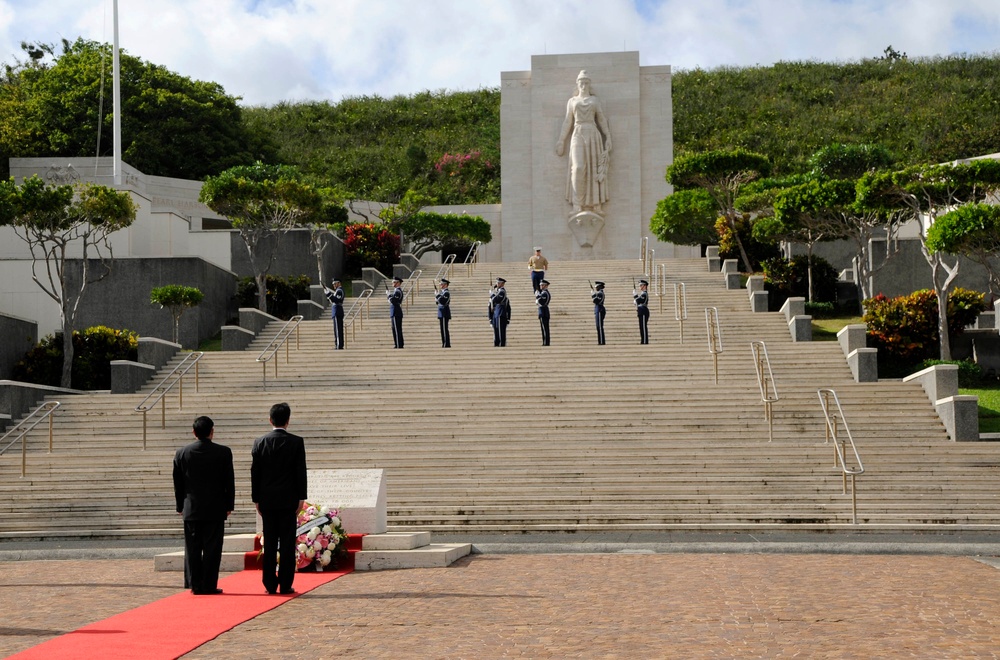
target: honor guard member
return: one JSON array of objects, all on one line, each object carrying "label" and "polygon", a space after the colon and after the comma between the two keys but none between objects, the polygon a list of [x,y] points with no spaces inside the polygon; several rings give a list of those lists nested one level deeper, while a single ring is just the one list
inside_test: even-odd
[{"label": "honor guard member", "polygon": [[343,306],[345,295],[340,279],[332,279],[333,290],[329,289],[324,286],[324,293],[326,297],[332,305],[331,313],[333,324],[336,349],[344,349],[344,329],[343,325],[344,317],[344,311]]},{"label": "honor guard member", "polygon": [[451,348],[450,343],[449,322],[451,317],[450,306],[450,293],[449,289],[450,281],[443,278],[440,282],[440,287],[435,296],[437,307],[437,315],[439,320],[442,344],[442,348]]},{"label": "honor guard member", "polygon": [[637,293],[634,289],[633,296],[637,311],[640,334],[640,344],[649,344],[648,327],[648,322],[650,313],[648,306],[648,282],[640,279],[638,285],[639,289]]},{"label": "honor guard member", "polygon": [[594,311],[597,333],[598,345],[605,345],[604,319],[606,314],[605,305],[605,283],[601,281],[595,281],[592,293],[592,300],[594,304]]},{"label": "honor guard member", "polygon": [[542,346],[550,346],[550,341],[549,323],[550,317],[549,304],[551,300],[551,295],[548,290],[549,282],[543,278],[539,284],[539,291],[535,292],[536,304],[538,307],[538,316],[541,328],[542,342]]},{"label": "honor guard member", "polygon": [[533,291],[537,294],[540,289],[540,283],[544,276],[548,266],[547,260],[541,253],[542,247],[534,247],[535,254],[529,258],[528,263],[531,275]]},{"label": "honor guard member", "polygon": [[505,287],[506,280],[498,276],[495,285],[491,292],[490,300],[491,322],[493,326],[494,334],[494,347],[505,347],[506,343],[506,330],[510,320],[510,304]]},{"label": "honor guard member", "polygon": [[394,345],[395,349],[402,349],[404,346],[402,323],[403,316],[402,307],[404,296],[401,286],[403,280],[397,276],[393,278],[393,289],[386,292],[387,298],[390,305],[390,315]]}]

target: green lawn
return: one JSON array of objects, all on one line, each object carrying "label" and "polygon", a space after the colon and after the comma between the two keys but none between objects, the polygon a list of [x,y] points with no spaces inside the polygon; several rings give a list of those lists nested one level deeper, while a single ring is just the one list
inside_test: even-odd
[{"label": "green lawn", "polygon": [[835,341],[837,338],[837,333],[847,325],[863,323],[860,316],[851,316],[849,317],[821,318],[814,318],[812,322],[812,333],[814,341]]},{"label": "green lawn", "polygon": [[1000,386],[985,388],[960,388],[959,393],[965,395],[974,395],[979,397],[979,424],[981,433],[1000,433]]}]

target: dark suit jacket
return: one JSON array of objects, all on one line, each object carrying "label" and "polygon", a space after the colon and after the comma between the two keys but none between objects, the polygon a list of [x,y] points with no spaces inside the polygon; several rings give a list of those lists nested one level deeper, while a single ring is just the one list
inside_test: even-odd
[{"label": "dark suit jacket", "polygon": [[217,521],[226,519],[227,513],[234,510],[235,498],[235,483],[232,451],[227,447],[208,440],[198,439],[176,451],[173,464],[173,476],[176,510],[183,514],[184,521]]},{"label": "dark suit jacket", "polygon": [[306,458],[303,439],[282,429],[275,429],[257,439],[252,447],[252,463],[251,470],[252,500],[263,509],[276,509],[296,507],[300,500],[305,500],[307,496]]}]

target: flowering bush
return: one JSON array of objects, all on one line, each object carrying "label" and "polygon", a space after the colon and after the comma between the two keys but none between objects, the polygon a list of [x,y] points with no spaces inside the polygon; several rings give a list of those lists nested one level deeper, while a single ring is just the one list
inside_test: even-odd
[{"label": "flowering bush", "polygon": [[346,272],[353,275],[361,274],[361,267],[373,267],[385,274],[391,274],[393,265],[398,261],[400,252],[399,236],[389,231],[383,226],[372,223],[356,223],[345,226]]},{"label": "flowering bush", "polygon": [[335,554],[346,552],[343,542],[347,538],[339,517],[339,510],[313,504],[307,502],[298,515],[297,522],[298,530],[311,523],[318,523],[296,537],[296,565],[299,571],[312,567],[320,570],[333,562]]},{"label": "flowering bush", "polygon": [[[869,344],[893,358],[913,363],[935,357],[940,351],[940,342],[938,331],[938,311],[936,294],[932,291],[924,289],[905,296],[889,298],[881,293],[863,302],[866,312],[862,320],[866,323]],[[984,294],[961,288],[955,288],[950,294],[948,300],[948,327],[952,337],[959,335],[966,326],[970,325],[985,308]]]},{"label": "flowering bush", "polygon": [[491,195],[497,195],[499,180],[496,165],[488,158],[484,157],[480,151],[474,150],[467,153],[444,153],[434,164],[434,173],[432,178],[436,184],[435,193],[438,204],[452,204],[473,203],[485,200]]}]

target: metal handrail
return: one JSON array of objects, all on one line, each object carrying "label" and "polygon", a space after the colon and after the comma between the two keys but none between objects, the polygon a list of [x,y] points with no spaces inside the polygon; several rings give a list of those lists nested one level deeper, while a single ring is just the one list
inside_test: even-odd
[{"label": "metal handrail", "polygon": [[407,279],[403,281],[402,287],[405,302],[408,310],[412,299],[419,295],[419,284],[422,273],[422,269],[418,269],[411,272]]},{"label": "metal handrail", "polygon": [[470,247],[469,253],[467,255],[464,262],[467,266],[467,273],[470,277],[473,273],[475,264],[478,263],[478,258],[479,250],[483,243],[477,240]]},{"label": "metal handrail", "polygon": [[769,442],[773,441],[773,417],[772,404],[779,401],[779,395],[774,380],[766,347],[763,341],[753,341],[750,348],[754,358],[755,367],[761,398],[764,408],[765,419],[768,423],[769,431]]},{"label": "metal handrail", "polygon": [[706,323],[709,347],[709,351],[713,358],[715,380],[715,384],[718,384],[718,355],[723,352],[723,348],[721,336],[721,328],[719,324],[718,313],[718,309],[714,307],[705,308]]},{"label": "metal handrail", "polygon": [[646,274],[646,265],[648,242],[648,237],[644,237],[640,239],[639,249],[640,251],[640,256],[639,258],[642,264],[643,268],[643,273]]},{"label": "metal handrail", "polygon": [[[205,352],[191,352],[169,373],[162,379],[134,410],[143,414],[143,450],[146,450],[147,432],[147,413],[157,405],[175,385],[179,383],[178,396],[178,410],[183,408],[183,379],[193,365],[195,369],[195,376],[196,392],[199,391],[200,361]],[[165,403],[161,408],[161,428],[165,428]]]},{"label": "metal handrail", "polygon": [[57,401],[47,401],[37,407],[17,424],[0,438],[0,444],[24,426],[30,422],[15,438],[0,450],[0,455],[20,440],[21,444],[21,477],[26,476],[26,435],[40,423],[47,418],[49,422],[48,439],[48,453],[52,454],[53,444],[53,413],[62,405]]},{"label": "metal handrail", "polygon": [[[852,514],[852,523],[857,525],[857,505],[856,476],[863,474],[865,470],[836,393],[833,389],[818,389],[817,393],[819,397],[825,420],[825,445],[832,438],[835,451],[835,457],[834,468],[841,468],[843,483],[843,494],[847,495],[847,476],[851,476]],[[854,457],[855,467],[848,467],[846,458],[848,441]],[[842,422],[847,437],[839,442],[838,430],[840,425],[837,421]],[[837,410],[831,412],[830,405],[831,396]]]},{"label": "metal handrail", "polygon": [[653,289],[659,300],[659,312],[663,312],[663,298],[666,291],[667,278],[666,265],[660,263],[657,267],[657,273],[651,278],[653,287]]},{"label": "metal handrail", "polygon": [[686,283],[673,283],[675,314],[675,319],[679,324],[679,331],[680,343],[684,344],[684,329],[683,325],[688,316],[686,298]]},{"label": "metal handrail", "polygon": [[[266,388],[266,365],[276,354],[281,347],[285,347],[286,364],[289,364],[289,347],[287,341],[293,331],[295,331],[296,341],[296,349],[300,349],[300,339],[299,326],[304,317],[301,315],[295,315],[290,318],[278,331],[275,336],[255,360],[262,364],[262,386]],[[278,360],[274,360],[274,377],[278,378]]]},{"label": "metal handrail", "polygon": [[356,338],[355,326],[353,322],[356,317],[363,330],[364,317],[360,312],[364,311],[366,316],[370,317],[370,299],[373,292],[372,288],[366,288],[354,301],[349,309],[346,313],[344,319],[345,327],[351,327],[352,339]]},{"label": "metal handrail", "polygon": [[447,274],[450,275],[457,255],[455,253],[451,253],[442,264],[434,279],[435,284],[440,283],[441,279]]}]

